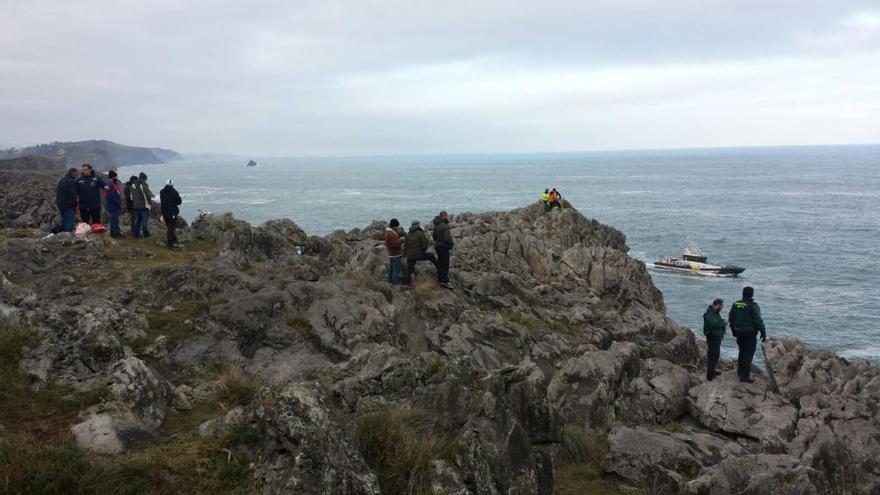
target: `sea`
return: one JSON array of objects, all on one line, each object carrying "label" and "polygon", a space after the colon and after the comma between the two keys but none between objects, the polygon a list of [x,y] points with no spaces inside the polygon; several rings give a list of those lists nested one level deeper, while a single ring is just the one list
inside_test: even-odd
[{"label": "sea", "polygon": [[[542,189],[554,187],[583,214],[624,231],[633,256],[647,263],[656,286],[663,292],[669,316],[702,337],[702,313],[714,298],[736,301],[744,285],[754,286],[769,335],[794,336],[812,346],[829,348],[848,358],[880,361],[880,323],[875,312],[880,301],[880,145],[862,145],[521,154],[480,154],[315,158],[201,157],[171,163],[121,168],[119,177],[147,173],[155,193],[171,177],[183,198],[182,215],[189,220],[201,212],[229,212],[256,225],[272,218],[289,217],[309,233],[321,235],[340,229],[362,228],[374,220],[396,217],[407,226],[411,220],[430,221],[439,210],[480,212],[513,209],[537,201]],[[697,244],[715,263],[747,267],[739,278],[717,278],[668,272],[651,267],[657,255],[679,255],[688,241]],[[721,353],[729,358],[735,355],[735,341],[727,335]],[[259,163],[255,168],[244,166],[252,158]]]}]

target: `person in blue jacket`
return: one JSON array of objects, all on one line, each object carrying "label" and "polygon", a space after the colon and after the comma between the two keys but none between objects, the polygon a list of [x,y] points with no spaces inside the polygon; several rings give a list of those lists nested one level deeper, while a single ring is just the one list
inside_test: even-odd
[{"label": "person in blue jacket", "polygon": [[108,187],[105,181],[96,174],[90,164],[83,164],[81,174],[77,181],[77,188],[78,202],[81,222],[89,224],[101,224],[101,190],[107,190]]},{"label": "person in blue jacket", "polygon": [[109,218],[110,236],[116,238],[123,237],[119,226],[119,217],[122,206],[122,199],[123,189],[122,184],[118,179],[118,175],[116,171],[112,170],[107,174],[110,180],[108,187],[105,191],[105,207],[108,212]]},{"label": "person in blue jacket", "polygon": [[77,200],[78,195],[77,188],[77,179],[80,172],[75,168],[70,168],[65,176],[60,179],[56,191],[56,205],[61,216],[61,230],[71,232],[74,230],[76,218]]}]

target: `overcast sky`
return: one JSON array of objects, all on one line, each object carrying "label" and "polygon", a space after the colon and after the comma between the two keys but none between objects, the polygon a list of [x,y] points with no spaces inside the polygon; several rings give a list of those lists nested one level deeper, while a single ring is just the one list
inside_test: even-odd
[{"label": "overcast sky", "polygon": [[175,1],[4,0],[0,2],[0,143],[21,145],[60,140],[104,138],[128,144],[170,147],[182,151],[229,152],[259,156],[548,151],[785,144],[880,143],[880,0],[820,0],[726,1],[722,0],[432,1]]}]

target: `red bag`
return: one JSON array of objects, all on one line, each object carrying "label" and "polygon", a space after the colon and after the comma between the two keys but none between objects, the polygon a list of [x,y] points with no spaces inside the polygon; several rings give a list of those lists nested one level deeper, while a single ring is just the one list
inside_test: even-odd
[{"label": "red bag", "polygon": [[96,223],[91,225],[91,232],[94,233],[105,233],[106,229],[103,225],[99,223]]}]

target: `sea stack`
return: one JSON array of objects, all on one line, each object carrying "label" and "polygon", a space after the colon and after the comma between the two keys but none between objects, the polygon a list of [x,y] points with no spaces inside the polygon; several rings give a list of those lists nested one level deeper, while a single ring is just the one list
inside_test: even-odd
[{"label": "sea stack", "polygon": [[255,167],[259,164],[253,160],[250,160],[247,164],[247,167]]}]

